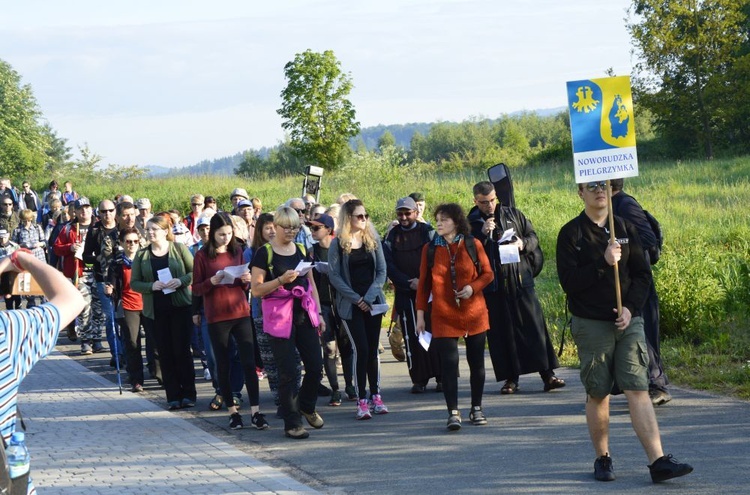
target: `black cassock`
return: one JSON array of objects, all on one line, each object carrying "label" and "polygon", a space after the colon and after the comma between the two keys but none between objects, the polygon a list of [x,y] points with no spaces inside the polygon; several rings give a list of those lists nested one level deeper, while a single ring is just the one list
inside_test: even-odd
[{"label": "black cassock", "polygon": [[[469,214],[473,236],[482,241],[495,273],[495,280],[484,292],[490,319],[490,329],[488,333],[488,345],[496,380],[500,381],[514,378],[527,373],[550,371],[559,366],[547,329],[541,306],[535,293],[533,272],[528,255],[538,247],[538,239],[532,225],[519,209],[499,205],[495,211],[496,228],[489,239],[481,231],[485,220],[481,212],[475,206]],[[520,263],[501,264],[497,240],[509,228],[514,228],[517,237],[523,239],[524,249],[520,254]]]}]

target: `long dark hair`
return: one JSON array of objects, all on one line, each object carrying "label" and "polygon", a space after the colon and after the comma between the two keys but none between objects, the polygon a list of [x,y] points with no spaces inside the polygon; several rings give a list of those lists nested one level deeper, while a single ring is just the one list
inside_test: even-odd
[{"label": "long dark hair", "polygon": [[455,203],[446,203],[436,206],[434,213],[434,217],[437,221],[438,214],[441,214],[452,219],[452,220],[456,226],[456,235],[460,234],[466,236],[470,234],[470,226],[461,206]]},{"label": "long dark hair", "polygon": [[209,258],[213,260],[217,257],[216,247],[214,235],[217,230],[225,226],[229,226],[232,227],[232,237],[227,247],[227,252],[234,256],[240,250],[239,245],[234,234],[234,228],[231,217],[226,212],[220,212],[213,215],[210,221],[209,236],[208,241],[202,248],[206,253]]}]

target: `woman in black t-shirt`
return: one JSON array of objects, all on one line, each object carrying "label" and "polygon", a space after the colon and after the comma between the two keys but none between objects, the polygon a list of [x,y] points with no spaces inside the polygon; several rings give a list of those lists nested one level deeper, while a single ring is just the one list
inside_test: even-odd
[{"label": "woman in black t-shirt", "polygon": [[[319,318],[320,302],[311,271],[305,277],[295,270],[299,262],[308,259],[304,247],[296,244],[294,238],[300,228],[299,216],[293,208],[281,206],[277,209],[274,217],[275,237],[255,252],[252,263],[252,296],[263,298],[263,331],[267,334],[279,373],[278,394],[287,438],[306,439],[310,434],[303,428],[301,419],[302,415],[313,428],[322,428],[324,421],[315,409],[321,376],[322,356],[319,335],[325,328],[323,320]],[[305,375],[296,398],[294,394],[297,371],[296,349],[304,365]]]}]

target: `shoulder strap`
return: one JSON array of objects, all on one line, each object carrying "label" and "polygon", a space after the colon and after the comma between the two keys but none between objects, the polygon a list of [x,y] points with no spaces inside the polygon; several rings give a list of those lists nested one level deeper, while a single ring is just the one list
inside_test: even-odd
[{"label": "shoulder strap", "polygon": [[480,275],[482,271],[480,265],[476,248],[476,245],[474,241],[474,236],[468,235],[464,238],[467,251],[476,269],[478,275]]},{"label": "shoulder strap", "polygon": [[436,246],[434,239],[429,242],[428,247],[427,253],[428,269],[432,269],[434,265],[434,261]]},{"label": "shoulder strap", "polygon": [[267,243],[262,246],[266,249],[267,255],[267,261],[268,273],[272,275],[273,275],[273,266],[272,262],[273,258],[273,251],[272,246],[269,244],[271,243]]}]

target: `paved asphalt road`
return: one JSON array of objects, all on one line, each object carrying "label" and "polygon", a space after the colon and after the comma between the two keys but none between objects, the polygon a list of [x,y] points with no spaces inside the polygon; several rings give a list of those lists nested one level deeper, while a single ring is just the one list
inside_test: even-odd
[{"label": "paved asphalt road", "polygon": [[[198,493],[293,493],[306,487],[326,493],[445,493],[569,494],[610,493],[741,494],[750,493],[750,403],[672,387],[673,401],[657,410],[665,451],[695,466],[692,475],[655,486],[650,482],[646,458],[630,425],[626,401],[621,397],[613,398],[611,413],[611,449],[617,480],[608,484],[593,481],[593,456],[584,419],[584,393],[575,369],[562,369],[557,372],[569,385],[563,389],[544,394],[539,376],[522,376],[520,394],[501,396],[487,357],[488,378],[483,404],[490,423],[480,428],[466,423],[458,433],[445,430],[447,415],[442,394],[431,392],[413,396],[405,364],[394,360],[388,350],[382,356],[382,395],[391,412],[364,422],[354,420],[355,404],[347,401],[340,407],[328,407],[326,398],[320,397],[318,409],[326,422],[324,429],[312,431],[307,441],[295,441],[284,438],[282,421],[276,418],[266,381],[261,383],[261,404],[271,423],[271,429],[230,431],[226,411],[208,411],[208,404],[214,393],[208,383],[197,377],[199,396],[197,408],[164,414],[198,427],[221,444],[227,443],[252,466],[271,466],[273,472],[291,477],[279,488],[227,488],[222,484],[203,486]],[[70,358],[111,382],[98,379],[96,393],[106,395],[110,407],[166,409],[164,394],[153,380],[147,380],[145,393],[138,397],[126,390],[121,397],[112,382],[115,376],[108,363],[109,355],[78,356],[79,347],[60,336],[57,360]],[[126,475],[92,491],[46,491],[40,493],[132,493],[121,488],[131,482]],[[34,377],[34,393],[47,391],[65,397],[65,384],[57,380]],[[468,369],[463,361],[459,383],[460,402],[464,419],[469,415]],[[125,428],[133,437],[164,433],[149,431],[142,421],[129,423],[128,414],[116,428]],[[112,445],[105,430],[88,437],[90,442],[103,442],[111,450],[127,451],[129,447]],[[74,403],[81,416],[87,413],[87,400]],[[200,463],[201,452],[174,452],[175,456],[189,455]],[[97,477],[98,463],[91,462],[91,478]],[[44,417],[30,421],[43,430]],[[68,442],[62,432],[51,441]],[[71,389],[77,388],[77,378],[70,378]],[[86,460],[85,449],[75,454]],[[29,414],[33,416],[38,409],[34,403]],[[77,435],[71,426],[69,435]]]}]

